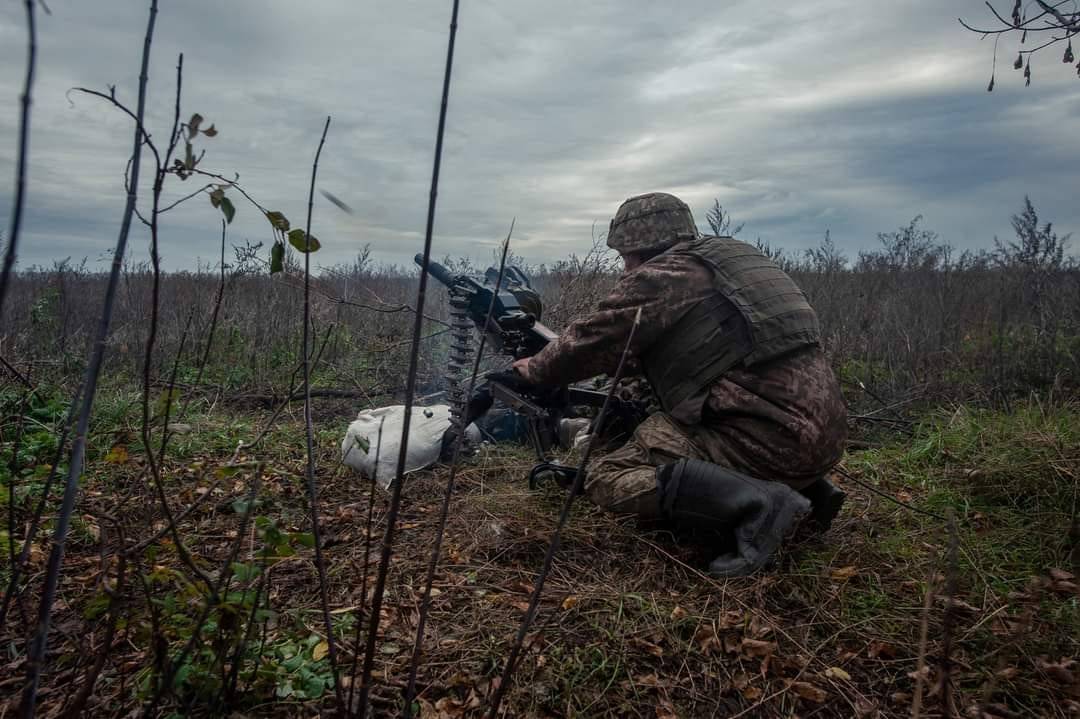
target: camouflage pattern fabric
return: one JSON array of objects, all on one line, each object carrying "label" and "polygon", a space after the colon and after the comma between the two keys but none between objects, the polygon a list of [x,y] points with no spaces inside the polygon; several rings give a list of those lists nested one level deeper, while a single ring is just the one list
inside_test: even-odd
[{"label": "camouflage pattern fabric", "polygon": [[683,458],[701,459],[725,466],[760,479],[782,481],[799,490],[827,472],[841,458],[847,434],[846,409],[836,380],[820,348],[808,348],[751,371],[735,370],[711,387],[702,424],[683,424],[662,411],[651,415],[637,429],[632,439],[620,448],[591,462],[587,472],[585,492],[595,504],[611,511],[634,513],[650,519],[659,517],[654,468]]},{"label": "camouflage pattern fabric", "polygon": [[[654,413],[642,424],[625,446],[592,462],[585,490],[595,503],[610,510],[655,515],[655,466],[683,457],[702,459],[721,464],[761,479],[784,481],[799,489],[827,471],[840,459],[846,438],[846,409],[835,377],[821,349],[809,347],[771,361],[731,370],[693,401],[703,402],[701,423],[684,424],[664,413]],[[534,381],[544,384],[570,383],[601,374],[613,375],[639,307],[643,318],[631,346],[631,355],[639,355],[655,344],[688,310],[712,292],[711,276],[706,267],[689,257],[661,254],[622,276],[595,313],[571,323],[558,338],[530,360],[528,369]]]},{"label": "camouflage pattern fabric", "polygon": [[610,224],[606,240],[608,246],[622,253],[648,252],[666,249],[681,241],[697,236],[697,230],[690,208],[675,196],[665,193],[651,193],[628,198],[619,208]]},{"label": "camouflage pattern fabric", "polygon": [[659,340],[693,307],[712,293],[711,272],[702,264],[688,257],[661,254],[632,271],[623,273],[608,297],[599,304],[597,311],[572,323],[560,333],[559,338],[529,360],[529,373],[538,384],[566,384],[603,374],[614,375],[637,311],[641,309],[641,324],[634,334],[634,342],[630,349],[632,357],[640,355]]}]

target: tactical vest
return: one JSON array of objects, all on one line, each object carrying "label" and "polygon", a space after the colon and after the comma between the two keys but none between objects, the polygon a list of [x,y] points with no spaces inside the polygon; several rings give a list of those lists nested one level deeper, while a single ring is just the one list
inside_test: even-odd
[{"label": "tactical vest", "polygon": [[699,421],[701,405],[686,407],[686,400],[704,395],[704,390],[736,365],[753,366],[807,346],[820,344],[820,331],[817,317],[802,291],[774,262],[752,246],[729,237],[703,237],[679,243],[664,253],[693,257],[711,270],[714,292],[692,308],[654,345],[641,356],[643,368],[664,409],[681,421],[691,423]]}]

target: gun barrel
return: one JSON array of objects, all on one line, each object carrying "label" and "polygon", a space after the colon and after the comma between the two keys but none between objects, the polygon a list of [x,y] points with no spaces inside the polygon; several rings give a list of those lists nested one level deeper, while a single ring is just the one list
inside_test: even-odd
[{"label": "gun barrel", "polygon": [[[429,260],[427,271],[430,274],[446,286],[449,287],[454,284],[454,276],[443,266],[437,262]],[[414,256],[414,262],[419,266],[423,267],[423,255],[419,253]]]}]

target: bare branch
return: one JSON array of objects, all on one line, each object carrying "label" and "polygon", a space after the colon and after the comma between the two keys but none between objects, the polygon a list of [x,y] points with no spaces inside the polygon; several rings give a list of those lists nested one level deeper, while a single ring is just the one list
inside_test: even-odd
[{"label": "bare branch", "polygon": [[80,408],[60,513],[56,522],[52,549],[49,558],[36,631],[27,657],[27,681],[23,691],[20,712],[23,717],[31,719],[35,712],[38,685],[45,658],[50,617],[57,590],[66,541],[85,455],[89,421],[103,361],[120,273],[137,196],[140,151],[144,136],[142,119],[144,118],[150,50],[157,11],[157,0],[151,0],[149,19],[144,41],[135,124],[132,176],[107,286],[97,333],[83,383],[82,404]]},{"label": "bare branch", "polygon": [[15,193],[10,228],[0,276],[0,316],[1,316],[10,278],[13,272],[22,221],[23,208],[25,203],[26,168],[29,151],[29,132],[31,97],[36,61],[36,31],[33,0],[25,0],[28,38],[27,61],[23,90],[20,100],[21,105],[18,141],[18,156],[16,162]]},{"label": "bare branch", "polygon": [[327,636],[328,658],[334,680],[335,695],[339,706],[344,706],[337,663],[337,651],[330,611],[318,513],[318,500],[315,476],[315,464],[310,381],[311,367],[309,358],[310,330],[310,257],[313,252],[311,230],[314,193],[319,160],[331,120],[331,116],[327,116],[313,164],[309,192],[309,198],[305,233],[304,272],[303,334],[302,340],[304,411],[306,454],[306,480],[315,559],[319,582],[320,603]]},{"label": "bare branch", "polygon": [[[465,440],[467,417],[457,428],[449,473],[443,495],[433,548],[428,565],[407,682],[404,698],[404,718],[412,718],[412,701],[415,694],[416,679],[421,657],[424,632],[430,607],[431,592],[438,563],[449,512],[449,507],[454,487],[457,470]],[[497,299],[503,280],[510,239],[513,229],[513,221],[503,245],[495,287],[490,299],[483,327],[490,327]],[[480,332],[481,338],[475,357],[465,396],[470,399],[474,392],[488,333]]]},{"label": "bare branch", "polygon": [[568,490],[556,527],[552,534],[541,570],[535,582],[528,609],[522,619],[515,641],[510,650],[499,683],[494,692],[488,714],[489,719],[496,718],[503,697],[511,681],[518,657],[524,645],[526,635],[537,614],[541,595],[560,543],[561,533],[569,518],[570,511],[577,496],[583,492],[587,466],[593,450],[602,434],[612,398],[622,378],[628,360],[633,339],[641,320],[641,310],[639,307],[610,386],[578,466],[572,485]]},{"label": "bare branch", "polygon": [[450,26],[430,190],[423,252],[407,381],[402,432],[395,478],[392,488],[383,543],[372,601],[360,687],[358,716],[362,719],[366,714],[375,655],[380,613],[388,571],[397,519],[400,508],[411,419],[414,401],[424,309],[430,260],[441,158],[446,119],[459,5],[459,0],[454,0]]}]

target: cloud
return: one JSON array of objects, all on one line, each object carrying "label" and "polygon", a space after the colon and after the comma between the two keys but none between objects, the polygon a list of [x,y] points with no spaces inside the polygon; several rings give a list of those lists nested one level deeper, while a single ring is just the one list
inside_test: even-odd
[{"label": "cloud", "polygon": [[[1010,38],[1001,41],[997,91],[986,94],[992,47],[956,25],[955,14],[981,20],[986,10],[978,0],[935,4],[892,3],[873,6],[842,0],[770,8],[749,0],[721,4],[698,0],[672,5],[553,1],[543,5],[476,0],[461,9],[436,224],[435,253],[486,259],[515,217],[515,252],[535,263],[584,252],[624,198],[650,189],[678,192],[694,207],[700,224],[714,197],[746,225],[746,235],[798,250],[816,244],[827,229],[849,255],[920,212],[944,239],[960,246],[989,245],[993,234],[1006,234],[1025,193],[1064,231],[1080,227],[1080,211],[1070,190],[1080,155],[1069,121],[1080,107],[1080,85],[1067,69],[1036,56],[1034,85],[1025,89],[1010,68]],[[355,208],[351,217],[317,196],[314,233],[323,241],[319,264],[345,261],[369,242],[377,260],[406,264],[422,243],[450,5],[413,2],[370,4],[326,0],[315,5],[238,0],[225,4],[193,0],[162,5],[152,58],[149,124],[160,143],[171,125],[176,56],[184,51],[184,113],[201,112],[221,133],[199,143],[207,152],[203,166],[238,175],[258,202],[298,221],[304,216],[312,156],[325,115],[333,116],[318,183]],[[33,113],[30,195],[19,262],[24,267],[71,255],[94,260],[112,246],[123,203],[122,178],[133,135],[129,121],[97,99],[66,93],[71,86],[117,87],[118,96],[133,105],[147,8],[137,1],[52,2],[53,16],[40,18],[40,64]],[[219,213],[200,197],[168,214],[162,235],[167,267],[177,270],[217,256]],[[0,6],[0,93],[14,100],[19,93],[24,49],[21,6]],[[269,224],[240,199],[230,241],[269,241]],[[0,166],[12,167],[18,107],[12,100],[0,121]],[[171,181],[167,196],[176,199],[198,185]],[[11,172],[0,176],[0,198],[12,197]],[[138,228],[132,252],[145,254],[145,230]]]}]

